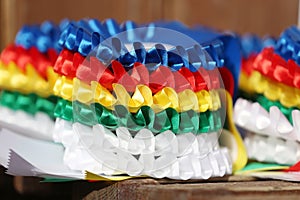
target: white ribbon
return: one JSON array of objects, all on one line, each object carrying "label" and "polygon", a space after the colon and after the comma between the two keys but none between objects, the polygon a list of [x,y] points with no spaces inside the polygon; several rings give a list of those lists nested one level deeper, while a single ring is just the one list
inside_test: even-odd
[{"label": "white ribbon", "polygon": [[0,106],[0,127],[3,127],[18,133],[20,133],[29,137],[34,138],[45,140],[52,141],[52,136],[54,125],[54,121],[46,114],[42,112],[38,112],[34,115],[29,114],[21,110],[17,110],[15,111],[6,107]]},{"label": "white ribbon", "polygon": [[263,135],[267,135],[275,137],[279,137],[284,139],[300,141],[300,110],[293,110],[292,113],[293,126],[289,121],[283,114],[278,107],[274,106],[271,107],[269,112],[264,109],[260,104],[256,102],[254,103],[244,99],[239,98],[236,102],[234,108],[234,120],[237,125],[243,128],[256,133]]},{"label": "white ribbon", "polygon": [[248,131],[244,140],[248,155],[249,158],[257,160],[261,162],[269,162],[283,164],[292,165],[299,161],[300,161],[300,143],[296,141],[282,139],[271,136],[264,136],[253,133]]},{"label": "white ribbon", "polygon": [[143,129],[137,132],[133,138],[130,133],[126,128],[122,127],[117,128],[116,135],[99,124],[93,127],[89,127],[78,123],[72,123],[58,118],[55,125],[54,136],[55,142],[60,142],[66,147],[64,158],[65,164],[74,170],[87,170],[93,173],[98,174],[112,175],[125,173],[134,176],[145,175],[157,178],[161,178],[166,177],[174,179],[206,179],[215,176],[223,176],[227,173],[231,173],[232,169],[232,164],[226,148],[219,148],[218,141],[218,133],[211,133],[195,135],[191,133],[176,135],[170,131],[166,131],[160,134],[155,135],[147,129]]}]

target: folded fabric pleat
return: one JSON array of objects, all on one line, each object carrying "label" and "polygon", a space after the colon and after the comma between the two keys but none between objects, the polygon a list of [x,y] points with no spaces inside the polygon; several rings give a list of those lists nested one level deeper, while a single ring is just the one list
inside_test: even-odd
[{"label": "folded fabric pleat", "polygon": [[96,103],[89,106],[79,102],[71,102],[61,99],[57,103],[54,113],[56,117],[71,121],[79,122],[86,125],[91,126],[98,123],[114,131],[118,127],[124,126],[131,130],[136,131],[146,128],[150,129],[153,133],[159,133],[167,130],[171,130],[175,133],[181,133],[192,132],[196,134],[220,130],[222,126],[221,116],[219,111],[209,111],[202,113],[197,113],[191,110],[186,112],[178,113],[175,109],[169,108],[158,113],[155,113],[150,107],[146,106],[141,107],[136,113],[130,113],[123,105],[116,106],[114,111],[109,110],[100,104]]}]

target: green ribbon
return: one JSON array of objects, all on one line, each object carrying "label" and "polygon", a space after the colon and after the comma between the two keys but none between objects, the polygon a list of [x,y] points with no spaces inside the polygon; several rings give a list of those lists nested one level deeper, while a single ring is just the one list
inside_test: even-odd
[{"label": "green ribbon", "polygon": [[90,126],[101,124],[110,130],[114,130],[118,127],[125,127],[132,131],[138,131],[145,127],[154,133],[158,133],[169,130],[177,134],[192,132],[196,134],[216,131],[222,128],[222,124],[219,111],[210,111],[198,113],[192,110],[179,113],[175,110],[171,108],[168,108],[162,112],[156,113],[148,106],[143,106],[135,113],[130,113],[127,108],[121,105],[116,105],[114,111],[109,110],[100,104],[97,103],[89,105],[84,104],[77,101],[71,102],[63,99],[59,99],[54,112],[55,117],[61,118],[69,121],[78,122]]},{"label": "green ribbon", "polygon": [[289,121],[292,125],[293,124],[292,113],[293,110],[300,110],[296,107],[286,107],[281,104],[280,101],[272,101],[267,98],[263,95],[259,94],[254,94],[250,95],[240,90],[239,92],[239,96],[240,96],[243,98],[250,100],[254,102],[258,102],[262,107],[268,111],[269,111],[271,106],[275,106],[279,108],[279,109],[285,116]]},{"label": "green ribbon", "polygon": [[57,99],[57,97],[52,96],[45,99],[35,94],[27,94],[29,95],[22,94],[18,92],[4,91],[2,91],[0,95],[0,104],[13,110],[22,110],[28,113],[33,115],[37,112],[41,112],[46,113],[49,117],[54,118],[54,110],[56,105]]},{"label": "green ribbon", "polygon": [[298,108],[294,107],[292,107],[288,108],[284,106],[278,101],[272,101],[268,99],[264,96],[262,95],[258,95],[256,99],[257,102],[264,108],[269,111],[270,109],[270,107],[275,106],[279,108],[279,109],[286,117],[290,122],[292,124],[293,124],[292,113],[292,111],[296,109],[298,110]]}]

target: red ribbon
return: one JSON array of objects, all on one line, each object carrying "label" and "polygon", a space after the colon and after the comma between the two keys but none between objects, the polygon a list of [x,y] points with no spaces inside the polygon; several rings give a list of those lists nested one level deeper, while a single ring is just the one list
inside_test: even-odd
[{"label": "red ribbon", "polygon": [[242,64],[241,68],[243,72],[247,74],[249,77],[254,69],[253,68],[253,64],[257,56],[257,54],[251,54],[247,59],[243,58],[242,60]]},{"label": "red ribbon", "polygon": [[27,64],[31,64],[43,78],[47,79],[47,69],[49,66],[53,66],[57,58],[57,54],[55,50],[53,49],[49,49],[47,53],[44,54],[38,51],[39,50],[35,47],[31,47],[30,49],[26,49],[20,46],[12,45],[8,45],[2,52],[0,56],[1,61],[8,66],[9,62],[14,62],[20,69],[24,71],[26,70],[26,66]]},{"label": "red ribbon", "polygon": [[126,69],[119,61],[112,61],[111,65],[108,67],[104,65],[95,57],[90,57],[86,59],[78,53],[74,53],[65,49],[60,54],[54,67],[55,72],[70,78],[76,77],[85,82],[89,83],[92,81],[98,81],[101,85],[110,90],[112,90],[112,83],[120,83],[130,92],[135,91],[136,84],[141,84],[148,85],[154,94],[164,87],[170,87],[175,88],[176,92],[180,92],[186,89],[191,89],[196,92],[205,89],[219,88],[220,85],[219,80],[219,76],[211,77],[209,73],[204,69],[201,68],[198,72],[191,72],[188,68],[183,67],[177,71],[171,71],[170,68],[163,66],[158,67],[156,70],[150,73],[144,64],[136,62],[133,67]]},{"label": "red ribbon", "polygon": [[265,48],[261,53],[256,56],[254,60],[253,60],[252,56],[249,61],[247,61],[243,62],[242,70],[247,74],[250,75],[253,69],[258,71],[265,76],[277,82],[279,82],[288,85],[292,87],[300,88],[300,66],[297,65],[295,61],[291,60],[286,61],[279,55],[275,53],[273,48]]},{"label": "red ribbon", "polygon": [[221,74],[225,89],[228,91],[232,98],[234,95],[234,79],[232,74],[229,69],[225,67],[221,67],[220,69],[219,67],[220,74]]},{"label": "red ribbon", "polygon": [[291,166],[287,169],[283,171],[287,172],[300,172],[300,162],[298,162],[292,166]]}]

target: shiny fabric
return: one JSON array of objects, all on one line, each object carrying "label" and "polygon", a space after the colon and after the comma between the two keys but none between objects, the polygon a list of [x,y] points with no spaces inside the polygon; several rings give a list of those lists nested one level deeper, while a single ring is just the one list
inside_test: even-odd
[{"label": "shiny fabric", "polygon": [[150,106],[156,113],[167,108],[173,108],[178,112],[182,112],[190,110],[193,110],[197,112],[204,112],[208,110],[218,110],[221,106],[221,101],[217,90],[206,91],[205,89],[198,92],[193,92],[192,90],[188,89],[178,93],[172,88],[168,87],[165,87],[155,94],[152,94],[151,89],[145,85],[137,85],[134,92],[132,94],[128,92],[124,86],[120,84],[113,84],[113,92],[111,92],[98,83],[97,82],[93,82],[89,85],[75,78],[73,80],[63,77],[58,78],[54,87],[54,94],[67,100],[72,101],[76,100],[86,104],[97,102],[109,109],[114,110],[116,105],[122,105],[127,107],[130,112],[136,112],[141,106]]},{"label": "shiny fabric", "polygon": [[60,25],[59,26],[49,21],[46,21],[39,25],[24,25],[18,32],[15,38],[15,43],[16,45],[24,47],[25,49],[29,49],[33,47],[37,48],[39,52],[45,53],[50,49],[55,49],[56,52],[60,52],[61,48],[58,44],[58,39],[62,30],[65,28],[67,21],[62,21]]},{"label": "shiny fabric", "polygon": [[300,108],[300,90],[297,88],[291,87],[281,83],[276,82],[264,76],[260,73],[254,70],[250,76],[245,75],[242,71],[240,78],[240,89],[248,93],[253,94],[255,93],[262,94],[267,98],[272,101],[280,101],[281,104],[287,108],[294,107]]},{"label": "shiny fabric", "polygon": [[282,32],[281,36],[279,38],[275,48],[276,53],[277,53],[286,60],[286,61],[291,60],[295,61],[299,66],[300,64],[300,59],[299,55],[300,47],[299,41],[300,35],[300,30],[295,26],[291,26]]},{"label": "shiny fabric", "polygon": [[293,118],[292,114],[293,110],[295,110],[299,108],[291,107],[288,108],[284,106],[278,101],[271,101],[262,95],[258,95],[260,96],[256,97],[256,101],[264,108],[268,111],[269,111],[272,106],[275,106],[279,108],[279,109],[285,116],[290,122],[292,125],[293,123]]},{"label": "shiny fabric", "polygon": [[90,57],[89,60],[84,60],[84,57],[77,53],[73,53],[67,50],[63,50],[58,58],[54,67],[54,71],[69,78],[73,78],[76,76],[81,80],[88,83],[92,81],[97,81],[111,92],[113,83],[119,83],[125,86],[128,91],[133,92],[137,84],[144,84],[149,86],[154,94],[164,87],[173,87],[178,92],[189,88],[196,92],[205,89],[213,89],[220,88],[219,77],[218,71],[207,71],[204,69],[199,69],[199,71],[191,72],[187,67],[183,67],[174,72],[170,67],[161,66],[157,67],[154,71],[150,72],[144,64],[136,62],[130,68],[123,65],[118,61],[113,61],[110,65],[106,66],[94,57]]},{"label": "shiny fabric", "polygon": [[125,106],[120,105],[116,106],[114,111],[109,110],[100,104],[94,103],[90,105],[86,105],[77,101],[72,102],[61,99],[58,102],[54,112],[55,117],[61,118],[70,121],[78,122],[90,126],[94,125],[98,123],[109,129],[114,130],[118,127],[122,127],[123,126],[133,131],[138,131],[146,127],[154,133],[159,133],[169,129],[176,134],[191,132],[196,134],[217,131],[222,127],[220,115],[219,111],[209,111],[202,113],[197,113],[191,110],[186,112],[178,113],[175,109],[169,108],[158,113],[155,113],[150,107],[146,106],[141,107],[136,113],[129,113]]},{"label": "shiny fabric", "polygon": [[[142,25],[137,25],[131,21],[125,21],[122,25],[118,25],[112,18],[102,22],[92,19],[90,20],[83,20],[76,22],[71,22],[61,35],[59,42],[61,46],[74,52],[79,52],[81,55],[86,56],[90,53],[89,50],[93,49],[93,46],[98,46],[102,41],[119,33],[123,31],[128,31],[122,35],[122,41],[125,43],[132,43],[137,42],[134,48],[139,49],[134,52],[123,53],[118,51],[118,47],[113,49],[102,47],[97,52],[98,57],[104,54],[108,59],[120,58],[120,62],[129,63],[140,62],[144,64],[150,61],[154,63],[153,67],[163,64],[164,66],[168,55],[177,59],[186,58],[185,54],[190,58],[192,55],[199,54],[199,49],[206,50],[212,59],[213,60],[207,60],[208,64],[206,69],[210,69],[214,65],[227,67],[232,72],[235,82],[235,92],[237,89],[238,78],[241,59],[240,46],[237,37],[230,35],[225,35],[203,27],[189,28],[178,22],[158,22]],[[197,47],[195,48],[187,49],[186,53],[181,54],[181,51],[175,47],[167,54],[163,48],[152,48],[149,55],[145,54],[143,47],[139,42],[148,42],[157,43],[163,41],[159,33],[155,28],[163,28],[173,30],[186,35],[192,39],[197,43],[201,45],[201,48]],[[191,71],[195,71],[199,65],[199,59],[188,59],[190,63],[188,67]],[[178,62],[171,62],[174,69],[181,66],[184,63],[186,63],[185,59]],[[178,39],[174,38],[172,43],[172,37],[168,37],[168,41],[175,46],[179,44]],[[144,28],[142,34],[133,30],[135,28]],[[207,55],[202,55],[200,59],[201,60],[207,59]],[[94,35],[100,35],[100,39],[99,39]],[[187,41],[180,41],[183,45]],[[81,48],[83,42],[83,46],[88,48]],[[160,59],[161,63],[157,63]],[[177,58],[176,54],[180,56]]]},{"label": "shiny fabric", "polygon": [[53,96],[46,98],[42,98],[38,96],[35,94],[30,94],[26,95],[16,92],[2,91],[0,95],[0,104],[13,110],[22,110],[33,115],[37,113],[38,112],[43,112],[52,118],[54,118],[54,110],[57,102],[57,98]]},{"label": "shiny fabric", "polygon": [[23,70],[13,62],[11,62],[7,65],[0,61],[0,87],[4,89],[14,91],[18,91],[25,94],[34,93],[42,97],[50,97],[53,93],[53,87],[56,82],[58,75],[54,72],[52,67],[48,67],[44,72],[46,77],[42,77],[37,71],[31,64],[26,64]]},{"label": "shiny fabric", "polygon": [[291,60],[285,61],[281,56],[274,52],[273,48],[265,48],[256,58],[253,63],[253,69],[258,71],[265,76],[277,82],[279,82],[287,85],[291,87],[295,87],[300,88],[300,68],[298,64],[293,60]]}]

